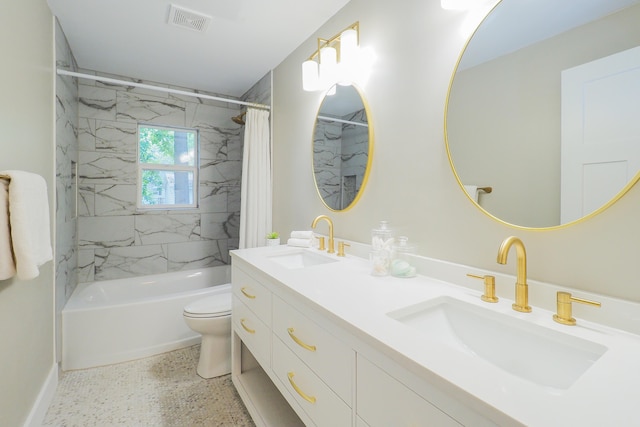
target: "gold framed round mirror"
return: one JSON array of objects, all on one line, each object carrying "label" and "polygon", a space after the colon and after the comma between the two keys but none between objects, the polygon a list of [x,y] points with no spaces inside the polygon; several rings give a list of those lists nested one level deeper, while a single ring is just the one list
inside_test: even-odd
[{"label": "gold framed round mirror", "polygon": [[354,206],[362,195],[367,182],[373,155],[373,130],[369,108],[360,89],[353,85],[335,85],[326,93],[317,113],[313,133],[312,162],[314,179],[319,196],[327,208],[333,211],[345,211]]},{"label": "gold framed round mirror", "polygon": [[522,228],[555,228],[573,223],[602,211],[622,196],[640,178],[640,102],[640,17],[640,0],[542,0],[531,2],[501,0],[488,15],[473,34],[461,55],[451,80],[445,113],[445,138],[450,162],[460,186],[480,209],[497,220]]}]

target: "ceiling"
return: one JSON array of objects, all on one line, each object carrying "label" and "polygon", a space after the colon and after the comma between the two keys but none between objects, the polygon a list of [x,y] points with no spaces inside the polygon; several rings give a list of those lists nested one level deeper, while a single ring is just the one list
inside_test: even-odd
[{"label": "ceiling", "polygon": [[509,53],[572,29],[616,12],[627,7],[638,4],[638,0],[520,0],[518,1],[502,1],[489,15],[473,36],[472,41],[468,44],[474,48],[466,50],[458,69],[468,68]]},{"label": "ceiling", "polygon": [[[226,95],[240,97],[270,70],[274,68],[350,0],[214,0],[205,2],[201,0],[57,0],[47,0],[49,6],[61,25],[80,68]],[[211,18],[204,32],[168,23],[172,4]]]}]

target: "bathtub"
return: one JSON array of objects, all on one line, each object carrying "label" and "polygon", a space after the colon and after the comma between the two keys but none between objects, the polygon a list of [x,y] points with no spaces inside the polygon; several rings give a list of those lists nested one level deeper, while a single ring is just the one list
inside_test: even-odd
[{"label": "bathtub", "polygon": [[192,301],[221,292],[230,292],[230,266],[221,266],[203,269],[79,284],[62,311],[62,370],[81,369],[133,360],[197,344],[201,336],[188,328],[182,316],[184,306]]}]

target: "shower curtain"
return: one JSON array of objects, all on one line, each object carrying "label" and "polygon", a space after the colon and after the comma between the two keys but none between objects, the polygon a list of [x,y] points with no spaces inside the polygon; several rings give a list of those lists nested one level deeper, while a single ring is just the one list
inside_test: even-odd
[{"label": "shower curtain", "polygon": [[270,135],[269,128],[269,111],[248,108],[245,120],[245,129],[243,159],[239,240],[239,248],[250,248],[265,245],[265,238],[267,233],[272,231],[272,191]]}]

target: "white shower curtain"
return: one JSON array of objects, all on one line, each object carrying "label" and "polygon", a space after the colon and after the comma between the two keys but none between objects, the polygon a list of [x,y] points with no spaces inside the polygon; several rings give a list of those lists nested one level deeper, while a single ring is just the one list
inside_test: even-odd
[{"label": "white shower curtain", "polygon": [[269,111],[248,108],[245,119],[245,129],[243,159],[239,240],[239,248],[251,248],[265,245],[265,237],[267,233],[272,231],[272,188],[271,165],[271,151],[269,125]]}]

